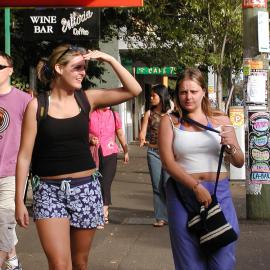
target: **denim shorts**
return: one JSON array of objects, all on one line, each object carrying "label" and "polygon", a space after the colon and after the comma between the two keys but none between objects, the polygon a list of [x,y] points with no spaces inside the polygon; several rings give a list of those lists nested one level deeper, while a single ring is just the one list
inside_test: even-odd
[{"label": "denim shorts", "polygon": [[35,176],[32,182],[33,192],[33,215],[34,221],[36,220],[48,218],[68,218],[70,221],[70,226],[77,228],[94,228],[104,223],[103,206],[100,184],[98,179],[100,174],[95,173],[89,177],[77,178],[67,178],[59,180],[40,179]]}]

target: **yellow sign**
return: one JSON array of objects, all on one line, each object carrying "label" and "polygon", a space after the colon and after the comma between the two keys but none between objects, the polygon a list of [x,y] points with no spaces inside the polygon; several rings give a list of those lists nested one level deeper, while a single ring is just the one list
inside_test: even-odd
[{"label": "yellow sign", "polygon": [[244,125],[244,108],[242,107],[230,107],[230,120],[233,126],[240,126]]}]

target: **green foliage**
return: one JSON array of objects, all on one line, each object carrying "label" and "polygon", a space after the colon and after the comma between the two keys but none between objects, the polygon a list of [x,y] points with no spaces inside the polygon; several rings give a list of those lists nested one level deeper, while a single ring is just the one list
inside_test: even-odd
[{"label": "green foliage", "polygon": [[11,84],[17,88],[21,90],[24,90],[29,89],[29,83],[26,81],[28,81],[26,77],[27,76],[16,77],[14,74],[11,79]]}]

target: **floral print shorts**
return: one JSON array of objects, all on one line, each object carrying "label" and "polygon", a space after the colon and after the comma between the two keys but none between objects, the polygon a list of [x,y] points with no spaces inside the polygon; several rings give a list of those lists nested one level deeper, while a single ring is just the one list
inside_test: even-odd
[{"label": "floral print shorts", "polygon": [[95,173],[94,175],[88,177],[78,178],[69,178],[58,180],[52,180],[40,179],[37,177],[34,186],[32,183],[33,189],[33,216],[34,220],[49,218],[69,218],[70,222],[70,226],[77,228],[94,228],[104,223],[103,209],[103,205],[100,184],[98,179],[99,175]]}]

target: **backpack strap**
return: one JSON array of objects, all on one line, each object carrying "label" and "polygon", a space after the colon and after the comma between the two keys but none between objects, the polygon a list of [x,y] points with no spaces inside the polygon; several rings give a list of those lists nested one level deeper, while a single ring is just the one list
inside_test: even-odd
[{"label": "backpack strap", "polygon": [[41,92],[37,97],[38,106],[36,116],[36,118],[38,126],[39,126],[40,121],[46,117],[48,113],[49,102],[48,95],[49,97],[49,93],[48,91],[46,92]]},{"label": "backpack strap", "polygon": [[85,114],[89,115],[90,111],[91,108],[87,97],[85,93],[81,88],[80,90],[76,90],[74,94],[76,100],[80,107],[83,111]]}]

